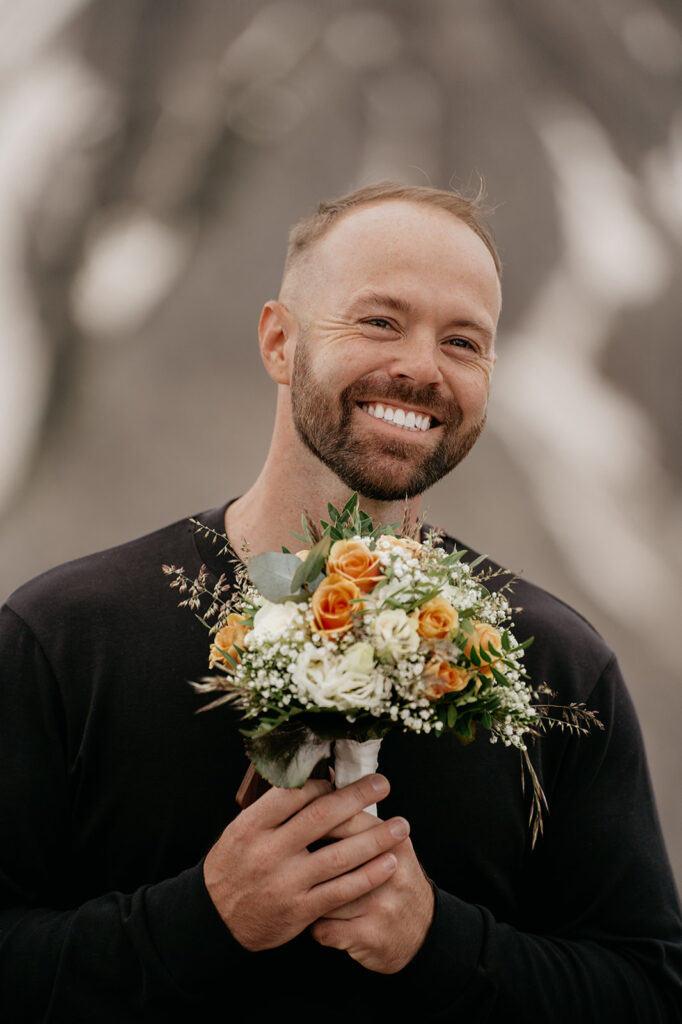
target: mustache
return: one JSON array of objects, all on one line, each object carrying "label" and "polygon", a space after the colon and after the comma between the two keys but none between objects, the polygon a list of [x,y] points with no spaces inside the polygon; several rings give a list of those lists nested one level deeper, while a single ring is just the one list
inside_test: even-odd
[{"label": "mustache", "polygon": [[417,386],[406,379],[388,379],[384,377],[369,375],[345,388],[341,396],[342,404],[350,410],[353,404],[384,399],[389,405],[392,399],[397,404],[413,405],[428,411],[434,418],[442,422],[447,421],[456,427],[462,421],[463,415],[461,407],[455,398],[445,399],[433,385]]}]

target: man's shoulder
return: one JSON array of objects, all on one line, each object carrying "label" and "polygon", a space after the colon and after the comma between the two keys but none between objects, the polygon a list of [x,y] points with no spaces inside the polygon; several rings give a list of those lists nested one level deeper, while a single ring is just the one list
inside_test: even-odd
[{"label": "man's shoulder", "polygon": [[37,622],[48,623],[52,618],[63,623],[66,616],[77,620],[82,610],[92,617],[95,608],[100,615],[110,614],[124,602],[134,607],[152,599],[160,580],[163,586],[162,565],[166,563],[182,565],[184,560],[193,559],[186,569],[194,574],[199,558],[194,543],[195,528],[191,519],[206,519],[218,510],[187,517],[125,542],[57,565],[22,585],[9,596],[6,602],[8,608],[30,625]]}]

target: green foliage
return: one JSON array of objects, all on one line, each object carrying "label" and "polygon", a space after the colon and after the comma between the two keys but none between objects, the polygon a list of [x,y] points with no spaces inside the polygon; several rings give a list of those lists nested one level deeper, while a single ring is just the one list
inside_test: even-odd
[{"label": "green foliage", "polygon": [[322,573],[331,543],[331,537],[323,536],[310,550],[305,560],[300,562],[291,582],[291,591],[296,594],[304,588],[310,592],[314,590],[323,577]]},{"label": "green foliage", "polygon": [[258,773],[274,786],[290,788],[300,788],[310,776],[316,765],[331,754],[331,741],[321,739],[303,723],[294,720],[276,727],[263,735],[246,739],[245,744],[246,751]]}]

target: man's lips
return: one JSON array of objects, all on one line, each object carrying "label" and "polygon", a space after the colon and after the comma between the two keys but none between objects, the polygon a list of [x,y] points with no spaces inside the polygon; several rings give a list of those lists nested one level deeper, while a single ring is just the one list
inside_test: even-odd
[{"label": "man's lips", "polygon": [[438,426],[438,421],[428,413],[422,411],[384,402],[372,401],[374,402],[359,402],[358,405],[361,410],[374,418],[402,429],[419,433],[428,431],[432,426]]}]

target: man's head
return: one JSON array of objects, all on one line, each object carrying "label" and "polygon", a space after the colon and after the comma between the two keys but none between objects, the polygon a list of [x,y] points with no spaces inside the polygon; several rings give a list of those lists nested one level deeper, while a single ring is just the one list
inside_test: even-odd
[{"label": "man's head", "polygon": [[[376,186],[321,206],[317,214],[293,227],[279,302],[266,305],[261,338],[269,371],[286,388],[289,418],[300,442],[350,488],[379,501],[419,495],[457,464],[469,450],[483,426],[494,353],[494,336],[500,305],[499,260],[475,205],[451,193],[398,186]],[[267,356],[278,350],[276,373]],[[273,328],[280,331],[278,344],[273,343]]]}]

